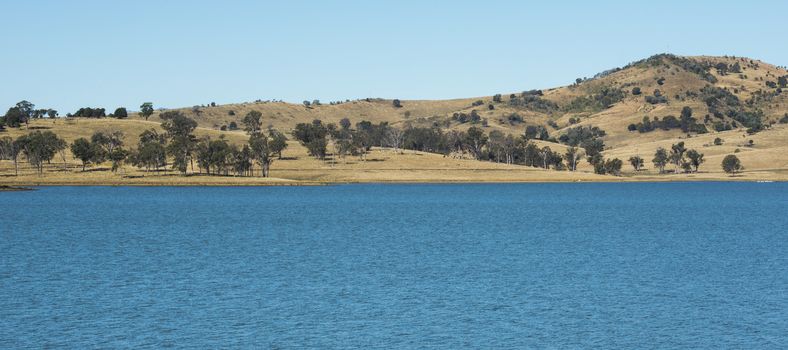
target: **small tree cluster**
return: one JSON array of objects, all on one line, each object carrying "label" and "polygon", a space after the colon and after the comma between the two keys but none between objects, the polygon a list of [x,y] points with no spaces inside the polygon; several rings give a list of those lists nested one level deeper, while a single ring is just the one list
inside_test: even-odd
[{"label": "small tree cluster", "polygon": [[686,149],[684,142],[680,142],[672,145],[670,150],[661,147],[657,149],[652,162],[661,174],[665,172],[665,167],[669,164],[674,164],[676,174],[681,169],[685,172],[697,172],[700,166],[705,162],[704,158],[704,154],[692,149]]}]

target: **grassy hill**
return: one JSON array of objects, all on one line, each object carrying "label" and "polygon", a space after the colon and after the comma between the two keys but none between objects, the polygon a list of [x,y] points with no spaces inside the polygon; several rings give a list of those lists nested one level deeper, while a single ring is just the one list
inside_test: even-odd
[{"label": "grassy hill", "polygon": [[[474,109],[487,123],[489,130],[503,130],[517,134],[521,133],[525,125],[545,125],[552,120],[559,128],[551,128],[551,134],[557,134],[570,125],[569,118],[580,119],[580,125],[596,125],[608,132],[606,143],[614,147],[620,142],[637,141],[627,130],[627,124],[640,122],[644,116],[655,117],[678,116],[685,105],[694,109],[696,118],[711,114],[700,90],[707,86],[728,91],[749,109],[762,111],[766,122],[776,122],[788,112],[788,94],[777,94],[778,89],[767,86],[768,81],[776,83],[780,76],[788,76],[788,70],[756,60],[730,57],[680,57],[669,55],[659,55],[619,68],[613,69],[577,84],[545,90],[536,98],[556,104],[557,108],[553,110],[539,108],[532,105],[512,105],[510,95],[520,98],[521,92],[501,92],[501,102],[494,102],[492,96],[486,96],[447,100],[402,100],[400,108],[394,107],[391,99],[362,99],[333,104],[325,103],[307,106],[282,102],[263,101],[213,106],[203,105],[179,109],[198,121],[202,127],[217,129],[234,121],[239,124],[245,114],[253,110],[262,111],[266,124],[286,131],[298,123],[317,119],[335,123],[346,117],[354,122],[365,120],[375,122],[386,121],[394,125],[428,126],[434,123],[451,128],[468,128],[471,123],[459,123],[451,117],[456,113],[470,114]],[[594,98],[606,89],[623,91],[623,97],[608,105],[593,103]],[[666,99],[666,103],[652,104],[645,101],[657,88]],[[728,72],[723,74],[714,67],[722,63],[729,67],[738,64],[741,73]],[[507,117],[515,113],[522,117],[524,122],[509,122]],[[666,139],[674,137],[676,133],[656,133]],[[633,95],[631,91],[636,87],[641,90],[641,95]],[[719,121],[733,121],[729,116],[723,116]],[[751,106],[746,103],[754,99]]]},{"label": "grassy hill", "polygon": [[[788,91],[782,92],[788,70],[761,61],[737,57],[685,57],[658,55],[562,87],[538,91],[502,92],[498,95],[448,100],[404,100],[396,107],[392,99],[371,98],[350,101],[297,104],[273,101],[262,101],[223,105],[186,107],[178,110],[198,122],[197,134],[217,138],[222,135],[233,143],[242,144],[247,138],[240,130],[225,130],[233,123],[240,125],[244,115],[254,110],[263,113],[263,124],[287,133],[297,124],[319,119],[327,123],[337,123],[344,117],[355,123],[360,121],[385,122],[401,128],[438,126],[446,130],[465,130],[476,125],[488,133],[494,130],[520,136],[528,125],[545,127],[550,139],[534,141],[562,153],[567,147],[556,142],[556,138],[575,126],[594,126],[604,130],[605,156],[625,159],[638,154],[646,160],[646,168],[650,168],[652,156],[657,147],[669,148],[673,143],[681,142],[706,154],[706,163],[697,174],[659,175],[649,169],[635,173],[625,164],[624,178],[594,175],[585,160],[574,173],[447,157],[442,155],[408,151],[403,154],[376,148],[366,161],[351,159],[325,161],[313,160],[297,142],[291,141],[284,160],[276,161],[272,167],[272,179],[188,177],[182,180],[173,173],[143,174],[127,165],[127,180],[117,180],[117,175],[102,170],[76,175],[74,170],[48,173],[43,176],[9,176],[10,161],[0,161],[0,183],[80,183],[80,177],[90,177],[95,183],[145,183],[152,181],[179,183],[248,183],[301,181],[312,182],[417,181],[558,181],[726,179],[719,166],[724,155],[736,153],[746,168],[743,179],[788,180],[788,124],[778,123],[788,114]],[[70,142],[79,137],[88,137],[95,131],[121,130],[126,136],[128,146],[134,147],[137,135],[147,128],[159,128],[161,109],[146,121],[133,112],[127,120],[77,118],[33,121],[29,126],[0,133],[15,137],[34,128],[52,130]],[[647,117],[652,120],[669,116],[680,118],[684,107],[690,107],[697,124],[708,132],[657,129],[643,132],[630,130]],[[751,135],[745,132],[755,117],[765,129]],[[716,138],[724,140],[723,145],[713,145]]]}]

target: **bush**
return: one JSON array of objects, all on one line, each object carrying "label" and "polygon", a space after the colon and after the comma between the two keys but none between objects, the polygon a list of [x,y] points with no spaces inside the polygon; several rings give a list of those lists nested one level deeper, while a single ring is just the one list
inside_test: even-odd
[{"label": "bush", "polygon": [[569,128],[564,134],[559,137],[559,141],[564,144],[572,146],[578,146],[587,141],[590,141],[602,137],[606,135],[605,131],[597,127],[581,126],[576,126],[578,127]]},{"label": "bush", "polygon": [[393,107],[396,108],[401,108],[402,106],[401,101],[398,99],[394,99],[392,102]]},{"label": "bush", "polygon": [[528,125],[525,130],[524,135],[525,139],[534,139],[545,140],[549,139],[549,134],[547,130],[542,125],[536,126],[532,125]]},{"label": "bush", "polygon": [[514,125],[519,124],[524,122],[524,120],[522,116],[521,116],[517,113],[513,113],[507,116],[507,120],[510,125]]},{"label": "bush", "polygon": [[717,121],[713,123],[713,129],[718,132],[732,130],[732,127],[730,123]]},{"label": "bush", "polygon": [[642,92],[640,87],[634,87],[632,90],[632,95],[634,95],[636,96],[641,94]]},{"label": "bush", "polygon": [[645,101],[651,104],[655,104],[666,103],[668,102],[667,97],[663,96],[660,90],[659,89],[655,89],[653,96],[647,96],[645,97]]},{"label": "bush", "polygon": [[501,94],[495,94],[493,97],[493,102],[499,103],[502,102],[502,98]]},{"label": "bush", "polygon": [[721,138],[717,137],[718,138],[715,138],[713,143],[718,146],[723,144],[723,140]]},{"label": "bush", "polygon": [[788,75],[784,75],[786,76],[782,76],[778,77],[778,79],[777,84],[778,84],[780,88],[784,88],[788,87]]},{"label": "bush", "polygon": [[479,122],[481,121],[481,117],[476,110],[472,110],[470,114],[459,112],[454,113],[452,117],[453,120],[458,122],[462,124],[465,123],[469,122],[474,124]]},{"label": "bush", "polygon": [[127,109],[123,107],[118,107],[113,114],[114,117],[118,119],[124,119],[128,118],[128,114]]},{"label": "bush", "polygon": [[541,90],[530,90],[526,91],[523,91],[521,94],[522,97],[535,96],[543,96],[543,91]]},{"label": "bush", "polygon": [[237,130],[238,128],[238,126],[236,122],[235,121],[231,121],[228,126],[228,129],[231,130]]},{"label": "bush", "polygon": [[684,69],[685,70],[698,75],[703,79],[711,83],[716,83],[717,81],[716,77],[708,71],[712,65],[709,63],[677,56],[670,54],[658,54],[660,55],[655,55],[644,60],[638,61],[628,65],[625,68],[636,66],[648,65],[654,67],[664,66],[667,62],[672,63]]},{"label": "bush", "polygon": [[563,110],[573,112],[589,111],[594,112],[609,108],[614,104],[623,100],[625,96],[625,92],[619,89],[604,87],[599,92],[586,96],[578,97],[572,100]]},{"label": "bush", "polygon": [[237,113],[233,110],[229,110],[228,113],[229,116],[235,116],[236,114]]},{"label": "bush", "polygon": [[536,95],[528,94],[530,92],[524,92],[522,97],[517,97],[516,95],[512,95],[512,97],[509,101],[510,106],[522,108],[536,111],[546,113],[551,113],[558,110],[559,108],[557,104],[549,100],[543,99]]},{"label": "bush", "polygon": [[710,112],[716,117],[720,118],[727,116],[736,121],[749,128],[756,128],[762,126],[762,121],[763,113],[759,111],[745,111],[741,102],[738,97],[727,90],[720,88],[708,85],[700,90],[700,97],[706,104]]},{"label": "bush", "polygon": [[654,105],[656,104],[667,103],[668,101],[666,97],[662,96],[646,96],[645,99],[646,102]]}]

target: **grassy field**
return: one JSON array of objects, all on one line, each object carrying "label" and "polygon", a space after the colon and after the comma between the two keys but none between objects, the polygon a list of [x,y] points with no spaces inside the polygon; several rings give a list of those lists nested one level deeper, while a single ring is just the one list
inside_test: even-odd
[{"label": "grassy field", "polygon": [[[627,163],[622,177],[595,175],[584,161],[577,172],[559,171],[465,159],[456,159],[437,154],[374,148],[364,161],[356,157],[321,160],[308,156],[305,149],[296,142],[290,142],[281,159],[274,161],[270,177],[209,176],[201,174],[181,175],[169,169],[149,172],[127,165],[114,174],[107,163],[89,167],[83,173],[81,163],[67,154],[65,165],[59,156],[45,167],[44,175],[39,175],[25,162],[21,163],[19,176],[15,176],[12,161],[0,161],[0,185],[231,185],[235,186],[264,185],[301,185],[335,183],[392,182],[546,182],[613,181],[771,180],[781,181],[788,180],[788,147],[785,141],[788,137],[788,127],[779,126],[755,135],[742,138],[742,131],[731,131],[688,138],[653,141],[611,149],[604,153],[609,157],[617,157],[623,160],[638,154],[645,158],[648,169],[651,155],[659,147],[668,147],[675,142],[684,141],[688,148],[695,148],[706,154],[707,161],[700,169],[700,173],[688,174],[661,175],[649,169],[634,173]],[[102,120],[80,119],[67,122],[63,120],[37,120],[30,124],[30,129],[55,131],[69,142],[80,137],[88,137],[95,131],[122,131],[126,136],[127,146],[136,147],[136,135],[146,129],[158,127],[157,123],[134,120]],[[731,177],[721,171],[720,164],[723,155],[734,153],[736,149],[746,168],[740,176]],[[239,132],[220,132],[212,129],[198,128],[197,135],[219,138],[221,134],[233,143],[244,143],[247,136]],[[8,136],[15,137],[28,131],[24,129],[7,131]],[[563,146],[546,142],[539,142],[540,146],[548,145],[554,149],[563,151]],[[711,145],[715,136],[724,139],[725,143],[719,147]],[[755,142],[753,147],[745,146],[750,138]]]}]

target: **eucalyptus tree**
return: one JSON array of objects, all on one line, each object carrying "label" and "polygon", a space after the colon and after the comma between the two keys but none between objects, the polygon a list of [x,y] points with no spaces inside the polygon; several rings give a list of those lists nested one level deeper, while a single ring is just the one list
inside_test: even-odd
[{"label": "eucalyptus tree", "polygon": [[664,173],[664,167],[668,164],[669,158],[668,154],[666,149],[659,147],[656,151],[652,162],[659,171],[660,174]]},{"label": "eucalyptus tree", "polygon": [[140,107],[140,115],[147,121],[149,117],[153,114],[154,110],[153,103],[151,102],[144,102]]},{"label": "eucalyptus tree", "polygon": [[464,143],[468,145],[468,149],[477,161],[482,156],[482,151],[488,140],[487,136],[481,128],[475,127],[470,127],[466,133]]},{"label": "eucalyptus tree", "polygon": [[244,130],[247,134],[252,135],[260,133],[262,130],[262,113],[258,111],[253,110],[246,114],[242,121],[244,126]]},{"label": "eucalyptus tree", "polygon": [[684,142],[680,142],[672,145],[671,148],[669,158],[670,162],[674,164],[677,173],[679,168],[683,162],[685,154],[687,150],[685,146]]},{"label": "eucalyptus tree", "polygon": [[241,176],[248,176],[252,175],[253,168],[252,165],[253,160],[251,148],[245,144],[241,150],[236,150],[233,155],[234,160],[233,167],[236,173]]},{"label": "eucalyptus tree", "polygon": [[732,174],[730,175],[735,176],[737,172],[740,172],[743,168],[741,162],[737,156],[733,155],[727,155],[723,160],[721,165],[723,170],[727,173]]},{"label": "eucalyptus tree", "polygon": [[327,138],[329,131],[327,127],[320,120],[316,119],[311,123],[301,123],[297,124],[292,133],[293,137],[300,142],[303,146],[307,148],[309,154],[314,157],[320,159],[324,159],[326,155],[328,142]]},{"label": "eucalyptus tree", "polygon": [[103,149],[106,155],[111,154],[117,148],[123,146],[125,137],[122,131],[116,131],[103,132],[99,131],[94,133],[91,137],[90,142]]},{"label": "eucalyptus tree", "polygon": [[178,170],[185,175],[189,164],[193,161],[192,157],[196,142],[196,138],[193,133],[197,126],[197,122],[177,111],[170,111],[162,113],[160,117],[163,121],[160,126],[165,130],[169,143],[167,146],[167,153],[171,155],[173,159],[172,168]]},{"label": "eucalyptus tree", "polygon": [[96,158],[96,152],[97,150],[94,144],[93,144],[85,138],[78,138],[71,143],[70,149],[73,156],[78,159],[82,162],[82,171],[85,172],[87,163],[93,162]]},{"label": "eucalyptus tree", "polygon": [[686,152],[687,158],[689,158],[689,163],[694,170],[694,172],[698,172],[698,170],[699,166],[705,162],[704,158],[704,154],[697,151],[693,149],[691,149]]},{"label": "eucalyptus tree", "polygon": [[0,160],[10,160],[14,162],[15,175],[18,175],[18,161],[19,155],[21,151],[20,144],[9,136],[5,136],[0,139]]},{"label": "eucalyptus tree", "polygon": [[642,169],[644,165],[644,159],[639,156],[633,156],[629,158],[629,161],[632,166],[636,172],[640,171],[641,167]]},{"label": "eucalyptus tree", "polygon": [[128,112],[126,108],[124,107],[119,107],[114,111],[113,116],[118,119],[124,119],[128,118]]},{"label": "eucalyptus tree", "polygon": [[39,175],[43,174],[43,166],[45,162],[50,162],[54,157],[57,152],[66,147],[66,142],[51,131],[36,131],[26,135],[20,136],[17,140],[23,154],[24,154],[31,166],[35,167]]},{"label": "eucalyptus tree", "polygon": [[277,155],[277,158],[282,159],[282,153],[288,146],[288,140],[287,136],[283,133],[273,128],[268,128],[268,134],[270,139],[269,142],[269,147],[271,147],[272,152]]},{"label": "eucalyptus tree", "polygon": [[396,127],[392,127],[387,130],[386,136],[386,141],[388,146],[392,148],[397,153],[401,147],[404,141],[404,131],[401,129]]},{"label": "eucalyptus tree", "polygon": [[564,158],[570,171],[576,171],[578,162],[582,157],[582,151],[578,148],[574,146],[567,147],[566,153],[564,154]]},{"label": "eucalyptus tree", "polygon": [[142,132],[139,136],[139,145],[137,150],[130,152],[129,157],[132,164],[138,167],[148,170],[154,169],[158,172],[160,167],[166,166],[166,150],[165,146],[166,142],[166,138],[164,134],[160,134],[154,129],[150,129]]},{"label": "eucalyptus tree", "polygon": [[261,169],[261,177],[269,177],[270,166],[274,159],[274,155],[276,154],[274,147],[272,147],[272,139],[263,133],[250,135],[249,146],[252,156],[258,163]]}]

